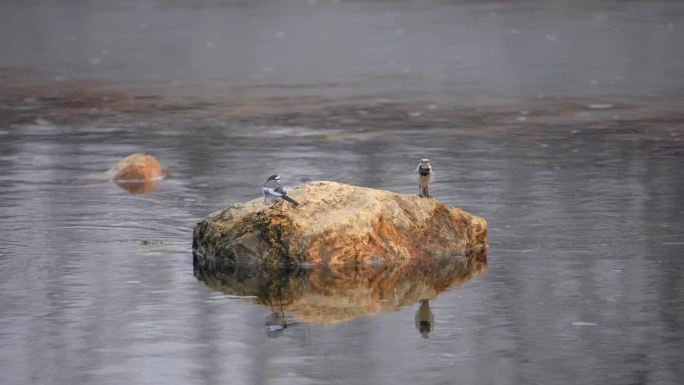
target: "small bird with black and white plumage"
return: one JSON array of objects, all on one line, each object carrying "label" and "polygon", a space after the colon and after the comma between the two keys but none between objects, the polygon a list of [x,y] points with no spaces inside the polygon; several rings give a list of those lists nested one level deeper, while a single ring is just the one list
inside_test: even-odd
[{"label": "small bird with black and white plumage", "polygon": [[264,197],[264,201],[266,204],[273,203],[272,207],[281,202],[286,201],[290,203],[295,206],[299,206],[298,202],[288,196],[287,189],[281,185],[279,181],[282,179],[279,175],[271,175],[267,180],[262,186],[262,190]]},{"label": "small bird with black and white plumage", "polygon": [[430,197],[429,190],[429,185],[433,184],[435,179],[435,173],[433,168],[428,159],[420,159],[420,162],[414,173],[419,187],[419,191],[418,196],[425,197]]}]

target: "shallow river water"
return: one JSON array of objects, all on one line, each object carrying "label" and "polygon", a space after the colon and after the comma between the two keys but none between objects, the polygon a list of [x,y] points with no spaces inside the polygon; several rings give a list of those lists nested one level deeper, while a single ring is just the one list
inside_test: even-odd
[{"label": "shallow river water", "polygon": [[[606,1],[590,2],[444,2],[324,1],[292,2],[69,2],[4,2],[0,7],[0,77],[4,85],[0,99],[0,384],[30,384],[679,384],[684,376],[684,154],[683,137],[684,56],[678,32],[684,29],[684,8],[677,2]],[[441,201],[486,218],[489,224],[488,267],[429,300],[431,332],[422,331],[416,319],[427,314],[419,301],[378,300],[373,308],[357,312],[328,308],[315,318],[264,305],[264,300],[209,284],[193,273],[191,246],[193,225],[211,212],[259,196],[264,177],[278,172],[289,186],[312,180],[330,180],[406,193],[416,193],[411,174],[418,158],[428,156],[439,174],[432,194]],[[170,172],[157,189],[145,195],[134,195],[108,182],[90,183],[119,159],[138,150],[154,154]],[[282,329],[272,310],[283,311],[290,325]],[[234,276],[263,279],[258,272],[238,271]],[[295,272],[297,279],[308,280],[315,272]]]}]

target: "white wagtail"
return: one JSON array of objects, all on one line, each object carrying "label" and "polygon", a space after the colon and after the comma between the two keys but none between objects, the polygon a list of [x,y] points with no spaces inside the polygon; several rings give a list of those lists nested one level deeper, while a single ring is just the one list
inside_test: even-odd
[{"label": "white wagtail", "polygon": [[428,186],[434,182],[435,178],[435,174],[433,169],[428,159],[421,159],[419,164],[415,171],[416,180],[418,184],[419,188],[419,196],[424,197],[430,197],[429,190]]},{"label": "white wagtail", "polygon": [[271,175],[267,180],[262,186],[262,190],[264,197],[264,201],[266,204],[274,202],[272,207],[284,200],[287,201],[293,205],[298,206],[298,202],[288,196],[287,189],[280,184],[281,177],[278,175]]}]

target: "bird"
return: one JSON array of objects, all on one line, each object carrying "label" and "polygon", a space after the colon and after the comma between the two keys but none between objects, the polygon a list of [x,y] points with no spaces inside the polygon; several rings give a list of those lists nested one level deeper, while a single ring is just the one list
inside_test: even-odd
[{"label": "bird", "polygon": [[288,202],[294,206],[298,206],[300,204],[298,202],[288,196],[287,189],[281,185],[279,181],[282,179],[279,175],[271,175],[262,186],[262,190],[264,197],[264,203],[267,204],[271,202],[274,202],[271,207],[273,207],[284,200]]},{"label": "bird", "polygon": [[267,337],[272,338],[277,338],[281,336],[285,330],[290,324],[287,320],[283,311],[279,312],[273,311],[264,323],[264,327]]},{"label": "bird", "polygon": [[268,338],[272,338],[276,339],[285,334],[287,328],[298,330],[296,329],[307,326],[296,321],[295,321],[281,309],[280,311],[272,310],[271,314],[267,318],[264,323],[264,329],[266,334]]},{"label": "bird", "polygon": [[418,196],[423,197],[430,197],[429,190],[429,185],[434,183],[435,177],[435,173],[433,168],[428,159],[424,158],[425,159],[421,159],[419,164],[415,171],[416,180],[418,184],[419,188]]},{"label": "bird", "polygon": [[416,328],[423,338],[429,338],[430,333],[434,330],[434,316],[430,308],[429,304],[429,300],[423,298],[420,302],[420,308],[416,311],[415,320],[415,324]]}]

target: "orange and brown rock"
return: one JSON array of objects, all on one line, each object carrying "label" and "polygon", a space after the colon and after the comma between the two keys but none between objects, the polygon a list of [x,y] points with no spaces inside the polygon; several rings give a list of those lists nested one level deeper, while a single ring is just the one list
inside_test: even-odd
[{"label": "orange and brown rock", "polygon": [[195,227],[193,246],[197,263],[202,270],[220,269],[224,265],[234,263],[313,264],[336,264],[354,262],[399,261],[422,257],[439,257],[463,254],[466,250],[487,246],[487,224],[485,220],[457,208],[448,207],[436,200],[331,182],[322,181],[304,184],[289,190],[289,195],[301,203],[297,208],[285,203],[272,208],[260,198],[213,213]]},{"label": "orange and brown rock", "polygon": [[156,158],[150,155],[139,153],[135,153],[124,158],[111,168],[110,171],[113,175],[112,179],[116,182],[143,182],[159,180],[165,175],[164,170]]}]

